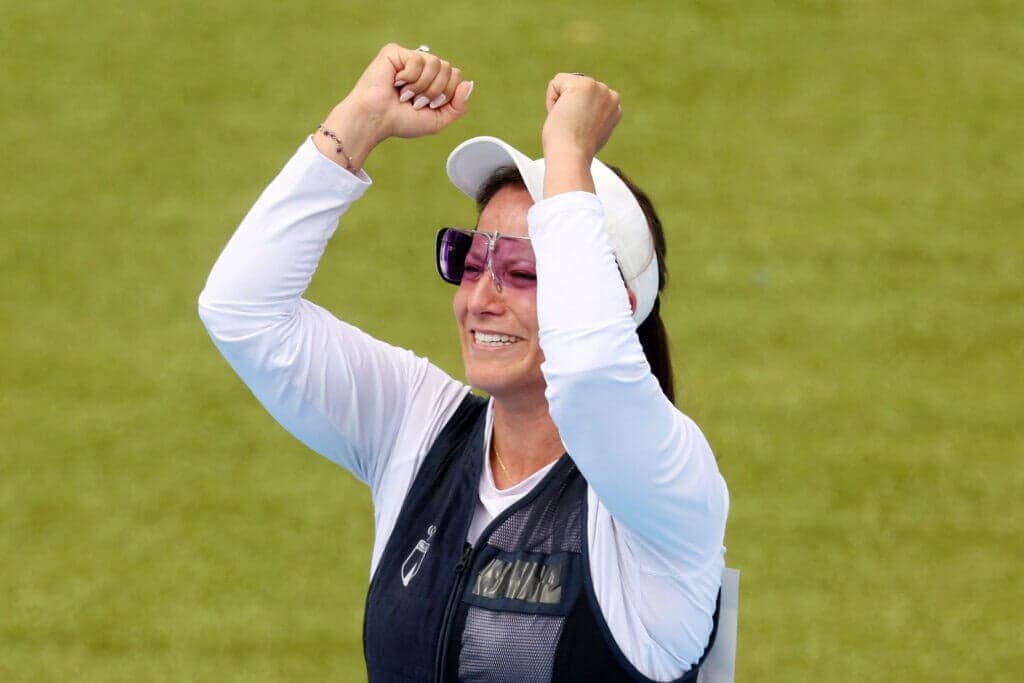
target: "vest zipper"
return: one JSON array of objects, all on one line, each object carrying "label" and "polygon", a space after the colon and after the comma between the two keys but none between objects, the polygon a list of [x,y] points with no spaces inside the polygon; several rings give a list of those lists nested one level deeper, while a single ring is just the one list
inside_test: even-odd
[{"label": "vest zipper", "polygon": [[472,545],[466,542],[462,555],[454,568],[456,575],[456,581],[448,597],[442,622],[435,659],[435,674],[434,679],[436,683],[442,683],[447,666],[448,644],[449,633],[451,629],[453,617],[458,603],[458,597],[462,592],[464,573],[469,564],[473,549]]},{"label": "vest zipper", "polygon": [[[455,566],[456,582],[447,600],[435,656],[435,683],[444,683],[443,677],[447,667],[447,660],[449,649],[448,639],[452,627],[452,623],[458,604],[458,598],[464,586],[464,573],[470,563],[475,547],[467,542],[464,546],[463,554]],[[524,497],[501,513],[486,526],[477,539],[477,545],[484,546],[494,530],[514,514],[532,502],[547,486],[550,480],[564,467],[563,463],[570,462],[563,454],[563,459],[539,482]]]}]

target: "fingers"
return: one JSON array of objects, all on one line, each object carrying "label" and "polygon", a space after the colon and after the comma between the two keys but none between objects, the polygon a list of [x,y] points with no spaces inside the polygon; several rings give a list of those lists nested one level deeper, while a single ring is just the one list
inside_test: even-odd
[{"label": "fingers", "polygon": [[577,89],[592,85],[604,86],[594,79],[578,74],[568,73],[557,73],[548,84],[546,95],[546,108],[549,113],[552,108],[564,91],[571,86],[576,86]]},{"label": "fingers", "polygon": [[446,103],[451,102],[459,85],[462,83],[462,75],[461,70],[456,67],[449,66],[449,73],[445,84],[441,92],[437,95],[430,97],[430,107],[435,109],[442,106]]},{"label": "fingers", "polygon": [[441,70],[441,60],[431,55],[420,53],[414,53],[407,63],[403,73],[398,75],[398,80],[406,80],[407,84],[401,89],[400,101],[414,100],[414,108],[418,109],[428,104],[431,98],[425,98],[424,93],[431,85]]},{"label": "fingers", "polygon": [[[435,55],[389,43],[383,47],[367,67],[352,90],[332,111],[333,122],[358,120],[372,126],[372,130],[359,132],[368,142],[363,146],[367,153],[382,141],[391,138],[414,138],[437,133],[469,110],[467,102],[473,83],[465,82],[462,71]],[[360,147],[348,139],[354,134],[349,131],[344,138],[347,149]],[[356,153],[352,164],[359,166],[363,160]]]},{"label": "fingers", "polygon": [[432,108],[436,108],[444,104],[448,98],[445,94],[452,74],[453,68],[447,61],[439,60],[438,65],[439,67],[432,81],[421,91],[419,96],[414,101],[414,108],[420,108],[428,105]]},{"label": "fingers", "polygon": [[383,125],[386,130],[386,137],[413,138],[434,134],[444,129],[468,111],[468,100],[473,88],[473,82],[465,81],[462,71],[436,55],[391,44],[385,48],[385,60],[381,60],[386,76],[373,91],[375,101],[381,105]]},{"label": "fingers", "polygon": [[446,105],[427,111],[433,115],[433,121],[437,131],[445,128],[468,112],[468,101],[474,85],[472,81],[462,81],[452,94],[452,98]]},{"label": "fingers", "polygon": [[556,77],[550,81],[547,87],[545,99],[546,111],[550,113],[552,108],[560,95],[560,91],[556,86],[557,74]]},{"label": "fingers", "polygon": [[452,66],[449,62],[431,54],[417,51],[405,51],[403,67],[396,74],[395,86],[399,88],[399,102],[411,102],[414,109],[420,109],[428,106],[433,109],[437,109],[451,100],[462,80],[461,70]]},{"label": "fingers", "polygon": [[622,117],[619,94],[604,83],[592,78],[578,74],[559,73],[552,78],[547,87],[545,98],[548,116],[542,131],[542,141],[546,149],[575,149],[591,157],[601,149]]},{"label": "fingers", "polygon": [[450,101],[450,109],[458,116],[465,114],[468,110],[468,102],[474,86],[474,81],[461,81],[455,90]]},{"label": "fingers", "polygon": [[603,98],[617,106],[619,102],[619,93],[604,83],[588,76],[574,73],[557,73],[549,83],[546,94],[546,100],[548,112],[563,93],[576,92],[581,93],[590,98]]}]

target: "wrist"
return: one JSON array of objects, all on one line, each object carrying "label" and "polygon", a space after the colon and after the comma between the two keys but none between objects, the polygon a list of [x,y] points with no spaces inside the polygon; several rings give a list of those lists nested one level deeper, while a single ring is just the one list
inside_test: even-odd
[{"label": "wrist", "polygon": [[567,163],[574,163],[588,165],[597,152],[593,148],[579,141],[566,139],[568,136],[542,136],[542,150],[546,160],[558,160]]},{"label": "wrist", "polygon": [[577,191],[596,192],[590,168],[593,158],[593,154],[573,146],[564,146],[556,147],[545,145],[544,152],[545,165],[544,188],[544,197],[550,197],[564,192]]},{"label": "wrist", "polygon": [[[322,125],[334,135],[328,136],[320,134],[314,135],[314,142],[321,153],[335,161],[355,174],[362,168],[373,149],[387,136],[383,134],[383,120],[346,99],[334,108]],[[336,150],[340,147],[344,150],[340,153]]]}]

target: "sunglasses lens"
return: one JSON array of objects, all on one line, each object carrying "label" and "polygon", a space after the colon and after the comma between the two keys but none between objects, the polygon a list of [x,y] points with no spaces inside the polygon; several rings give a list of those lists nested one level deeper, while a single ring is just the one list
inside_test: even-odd
[{"label": "sunglasses lens", "polygon": [[437,262],[438,272],[445,281],[454,284],[460,284],[463,277],[466,257],[472,245],[472,236],[466,232],[452,228],[442,228],[439,232],[437,238]]},{"label": "sunglasses lens", "polygon": [[516,289],[529,289],[535,287],[536,281],[536,265],[535,256],[529,240],[512,237],[504,237],[498,240],[496,248],[492,258],[494,272],[504,285],[510,286]]}]

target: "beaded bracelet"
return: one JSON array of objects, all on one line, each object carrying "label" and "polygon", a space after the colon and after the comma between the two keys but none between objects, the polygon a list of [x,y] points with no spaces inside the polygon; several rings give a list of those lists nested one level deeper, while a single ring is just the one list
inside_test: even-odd
[{"label": "beaded bracelet", "polygon": [[321,123],[318,127],[318,131],[325,136],[335,141],[336,145],[336,153],[344,157],[346,164],[345,168],[350,171],[353,170],[351,159],[344,149],[342,141],[338,135],[326,128]]}]

